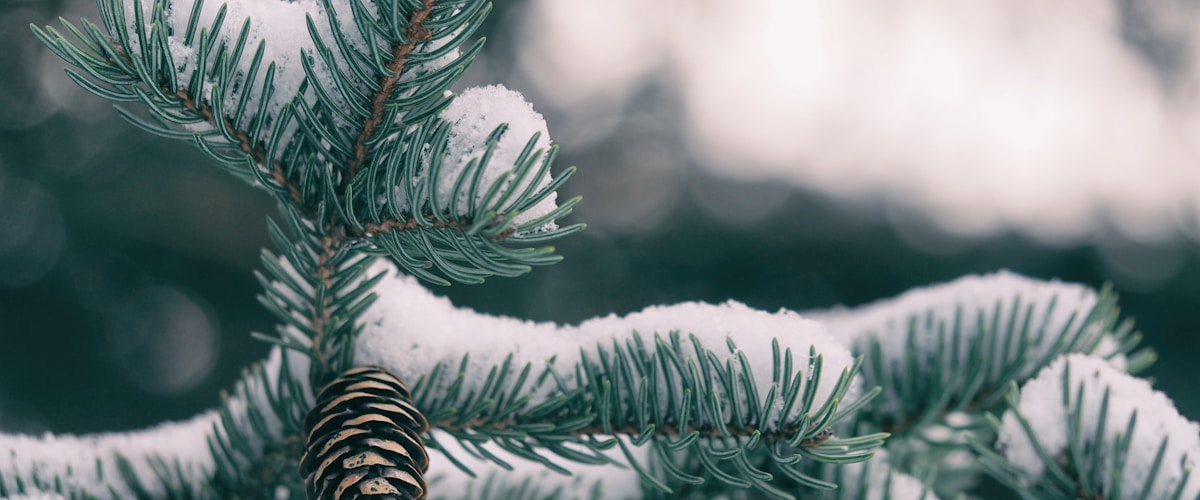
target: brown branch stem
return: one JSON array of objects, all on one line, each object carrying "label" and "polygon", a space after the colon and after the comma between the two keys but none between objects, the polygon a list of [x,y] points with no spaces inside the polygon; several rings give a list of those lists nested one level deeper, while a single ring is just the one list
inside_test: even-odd
[{"label": "brown branch stem", "polygon": [[436,0],[423,0],[423,8],[413,13],[410,17],[408,26],[404,31],[406,43],[393,47],[392,60],[387,66],[389,73],[381,78],[379,82],[380,91],[373,96],[370,115],[364,123],[354,142],[354,155],[347,164],[341,184],[341,188],[343,192],[367,157],[368,153],[367,141],[374,135],[386,112],[386,102],[392,97],[395,87],[407,66],[409,56],[419,44],[431,39],[433,33],[423,25],[432,10]]},{"label": "brown branch stem", "polygon": [[[256,147],[248,133],[235,127],[234,123],[225,117],[225,128],[231,130],[238,143],[239,149],[251,156],[258,164],[266,166],[269,162],[269,168],[272,178],[282,187],[286,189],[291,200],[299,205],[303,204],[302,196],[298,187],[287,178],[283,164],[279,161],[267,158],[266,153],[262,148]],[[200,115],[212,126],[217,126],[216,118],[209,104],[204,102],[195,102],[186,90],[181,89],[174,94],[185,108]]]},{"label": "brown branch stem", "polygon": [[[226,129],[230,130],[237,140],[239,149],[250,156],[260,165],[267,166],[268,162],[272,179],[287,191],[292,201],[299,205],[303,205],[303,198],[297,185],[287,178],[283,164],[279,161],[267,158],[265,150],[255,145],[249,133],[236,127],[232,120],[226,117],[223,124]],[[180,88],[173,92],[161,81],[157,85],[162,93],[174,96],[184,108],[202,117],[210,126],[217,127],[217,120],[210,104],[206,102],[199,102],[192,98],[186,89]],[[129,66],[134,65],[129,55],[114,42],[114,51],[119,57],[124,58],[123,64]],[[111,56],[105,59],[112,60]]]},{"label": "brown branch stem", "polygon": [[[327,288],[331,287],[331,282],[335,271],[331,263],[337,249],[341,244],[345,235],[342,226],[333,226],[321,240],[321,252],[318,256],[315,277]],[[322,376],[329,374],[329,357],[323,347],[324,338],[332,316],[330,308],[332,297],[324,293],[324,298],[316,307],[311,323],[313,331],[312,344],[318,355]]]},{"label": "brown branch stem", "polygon": [[[372,234],[377,234],[395,231],[413,230],[425,227],[430,228],[464,230],[474,225],[470,221],[452,221],[444,222],[440,220],[435,220],[422,225],[415,218],[411,218],[406,221],[400,221],[392,219],[385,219],[378,223],[369,222],[363,225],[363,231],[354,230],[353,234],[360,237]],[[512,226],[490,238],[499,240],[507,238],[516,230]]]},{"label": "brown branch stem", "polygon": [[[741,428],[727,427],[723,429],[710,426],[701,427],[689,426],[683,430],[676,424],[666,423],[654,429],[655,434],[679,437],[698,431],[701,437],[716,438],[729,436],[747,438],[760,429],[753,426],[745,426]],[[505,430],[518,424],[514,419],[490,423],[480,419],[474,419],[463,422],[450,419],[445,419],[430,423],[430,428],[435,429],[464,432],[480,429]],[[607,431],[599,424],[591,424],[571,431],[573,435],[624,435],[637,436],[643,429],[632,424]],[[759,438],[763,443],[770,444],[789,441],[799,431],[798,427],[793,426],[782,430],[762,431]],[[808,448],[817,448],[835,434],[828,428],[801,441],[798,446]]]}]

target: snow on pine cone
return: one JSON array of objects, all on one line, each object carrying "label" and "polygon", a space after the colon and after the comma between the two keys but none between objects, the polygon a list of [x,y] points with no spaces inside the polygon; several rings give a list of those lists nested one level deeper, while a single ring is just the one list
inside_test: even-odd
[{"label": "snow on pine cone", "polygon": [[424,499],[428,490],[423,475],[428,470],[428,459],[420,434],[428,430],[427,419],[412,405],[410,391],[395,375],[380,367],[358,367],[347,371],[320,390],[315,405],[305,418],[306,448],[300,463],[300,472],[304,479],[309,500],[331,500],[367,498],[380,499]]}]

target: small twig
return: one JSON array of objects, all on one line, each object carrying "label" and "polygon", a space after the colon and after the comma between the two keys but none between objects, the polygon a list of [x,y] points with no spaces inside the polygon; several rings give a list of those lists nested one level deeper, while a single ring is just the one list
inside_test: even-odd
[{"label": "small twig", "polygon": [[431,39],[432,32],[423,24],[428,17],[436,0],[424,0],[422,9],[415,12],[410,16],[409,23],[404,32],[407,43],[393,47],[392,60],[387,66],[389,73],[380,79],[379,84],[380,91],[373,96],[370,115],[364,123],[354,142],[354,155],[347,164],[340,188],[343,192],[367,157],[368,153],[367,141],[372,137],[380,124],[386,111],[386,103],[392,96],[394,88],[406,68],[409,55],[419,44]]},{"label": "small twig", "polygon": [[[289,197],[298,205],[304,205],[300,189],[286,177],[284,166],[281,162],[274,160],[269,161],[264,150],[255,146],[248,133],[235,127],[231,120],[225,117],[225,128],[231,130],[238,143],[239,149],[253,157],[258,164],[263,165],[270,164],[269,169],[273,180],[288,191]],[[216,126],[216,118],[208,103],[194,101],[186,90],[181,89],[174,94],[185,108],[200,115],[211,125]]]},{"label": "small twig", "polygon": [[[314,276],[327,288],[331,288],[334,270],[330,263],[345,236],[343,226],[333,226],[321,240],[321,252],[318,256],[318,261]],[[317,350],[322,376],[328,375],[329,359],[322,347],[325,334],[331,320],[331,298],[327,293],[321,303],[317,304],[312,321],[313,336],[312,341],[313,349]]]},{"label": "small twig", "polygon": [[[225,129],[231,130],[238,143],[239,149],[253,158],[258,164],[266,166],[270,163],[269,168],[273,180],[286,190],[292,201],[299,205],[303,205],[303,198],[299,188],[286,177],[284,165],[279,161],[267,158],[265,150],[255,146],[254,142],[247,132],[237,128],[231,120],[224,118]],[[195,101],[186,89],[181,88],[173,93],[163,82],[156,84],[164,94],[172,95],[179,100],[180,104],[186,109],[201,116],[209,125],[217,127],[217,120],[209,103]],[[110,40],[115,54],[124,59],[123,63],[128,66],[133,64],[129,55],[119,44],[116,40]],[[152,82],[143,82],[150,85]]]},{"label": "small twig", "polygon": [[[363,226],[363,231],[353,230],[352,234],[359,237],[371,234],[377,234],[395,231],[413,230],[421,228],[449,229],[462,230],[467,229],[474,224],[470,221],[454,221],[444,222],[436,220],[423,224],[419,223],[414,217],[402,222],[392,219],[385,219],[378,223],[367,222]],[[507,238],[517,231],[515,227],[510,226],[489,239],[502,240]]]},{"label": "small twig", "polygon": [[[696,427],[689,425],[686,429],[682,429],[676,424],[667,423],[655,429],[655,434],[676,437],[680,437],[697,431],[701,437],[717,438],[729,436],[747,438],[756,431],[761,431],[761,442],[768,444],[790,441],[800,429],[795,426],[773,431],[764,431],[754,426],[745,426],[741,428],[727,427],[723,429],[712,426]],[[475,431],[479,429],[496,430],[505,430],[520,423],[512,419],[495,422],[488,422],[482,419],[473,419],[461,423],[450,418],[435,422],[430,422],[430,428],[447,431]],[[594,435],[621,434],[635,436],[643,429],[633,424],[607,431],[599,425],[593,424],[571,431],[571,435]],[[816,434],[800,441],[799,446],[806,448],[816,448],[835,435],[831,427],[821,430]]]}]

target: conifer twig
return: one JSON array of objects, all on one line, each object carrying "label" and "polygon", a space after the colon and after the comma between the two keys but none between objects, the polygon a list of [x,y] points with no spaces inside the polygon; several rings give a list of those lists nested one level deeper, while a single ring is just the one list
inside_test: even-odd
[{"label": "conifer twig", "polygon": [[423,8],[412,13],[408,25],[404,31],[406,42],[393,47],[392,60],[387,66],[390,73],[382,77],[379,83],[380,90],[371,98],[371,112],[354,140],[354,155],[346,166],[345,173],[341,183],[341,190],[344,191],[368,156],[367,141],[373,136],[385,113],[387,100],[392,97],[394,88],[406,69],[409,55],[419,44],[431,39],[432,33],[424,24],[436,2],[435,0],[423,0]]}]

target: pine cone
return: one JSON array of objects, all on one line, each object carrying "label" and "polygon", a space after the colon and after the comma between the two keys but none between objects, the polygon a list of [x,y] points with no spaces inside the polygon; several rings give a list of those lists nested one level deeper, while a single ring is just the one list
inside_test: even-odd
[{"label": "pine cone", "polygon": [[315,405],[305,418],[307,437],[306,451],[300,462],[300,472],[305,480],[307,495],[310,500],[373,499],[424,499],[428,490],[423,474],[428,470],[428,459],[420,434],[428,430],[427,419],[412,405],[410,390],[394,375],[381,367],[358,367],[347,371],[320,390]]}]

